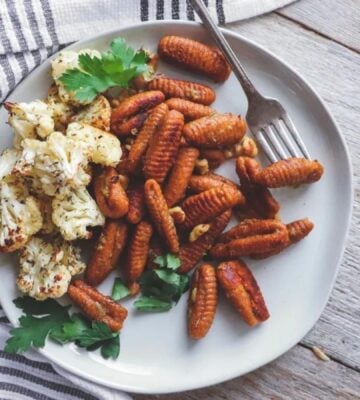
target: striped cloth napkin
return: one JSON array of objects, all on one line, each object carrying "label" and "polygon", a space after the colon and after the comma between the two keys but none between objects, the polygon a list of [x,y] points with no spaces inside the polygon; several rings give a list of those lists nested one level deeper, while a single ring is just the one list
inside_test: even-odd
[{"label": "striped cloth napkin", "polygon": [[[0,0],[0,102],[4,101],[15,87],[29,72],[62,47],[79,39],[121,26],[134,22],[161,19],[184,19],[195,20],[195,14],[188,0],[19,0]],[[54,365],[49,364],[38,352],[31,351],[24,355],[10,355],[0,350],[0,400],[65,400],[85,399],[90,400],[130,400],[130,396],[122,392],[103,387],[74,376]],[[285,5],[295,0],[204,0],[215,20],[222,24],[255,16]],[[8,335],[9,323],[0,306],[0,349],[4,348],[4,344]]]}]

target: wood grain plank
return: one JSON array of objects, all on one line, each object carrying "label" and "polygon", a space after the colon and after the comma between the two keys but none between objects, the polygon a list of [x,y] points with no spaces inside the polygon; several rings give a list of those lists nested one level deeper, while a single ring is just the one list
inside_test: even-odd
[{"label": "wood grain plank", "polygon": [[250,22],[230,24],[231,29],[261,44],[288,62],[312,84],[326,102],[341,128],[346,138],[351,154],[354,170],[354,176],[355,198],[352,224],[346,251],[340,270],[337,281],[329,302],[318,323],[304,341],[305,345],[320,344],[330,355],[355,369],[360,369],[360,344],[358,339],[360,330],[360,311],[358,305],[360,301],[360,270],[358,266],[360,255],[359,229],[360,225],[360,142],[359,138],[360,114],[360,99],[358,95],[358,89],[360,85],[360,77],[356,71],[360,71],[360,56],[340,45],[317,35],[275,14],[271,14]]},{"label": "wood grain plank", "polygon": [[359,0],[301,0],[292,4],[277,11],[278,14],[297,22],[308,28],[320,33],[356,51],[360,52],[360,4]]},{"label": "wood grain plank", "polygon": [[360,387],[360,374],[334,361],[325,362],[317,359],[311,351],[300,346],[297,346],[269,366],[265,366],[252,373],[216,386],[194,391],[162,396],[134,395],[135,400],[216,400],[220,399],[233,400],[274,400],[287,399],[306,400],[317,400],[321,399],[332,400],[338,399],[347,400],[359,399]]}]

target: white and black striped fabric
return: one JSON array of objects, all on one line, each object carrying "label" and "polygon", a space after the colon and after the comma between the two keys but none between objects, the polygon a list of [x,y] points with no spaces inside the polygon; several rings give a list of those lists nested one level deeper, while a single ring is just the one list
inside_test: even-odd
[{"label": "white and black striped fabric", "polygon": [[[195,19],[194,11],[189,0],[0,0],[0,102],[4,101],[13,88],[33,69],[61,47],[69,44],[79,39],[92,35],[137,21],[159,20],[166,19]],[[212,15],[219,24],[230,22],[255,16],[285,5],[295,0],[204,0]]]},{"label": "white and black striped fabric", "polygon": [[[79,39],[121,26],[140,21],[171,19],[182,19],[195,20],[195,16],[189,0],[0,0],[0,103],[7,98],[15,86],[37,66],[61,48]],[[102,387],[73,376],[55,366],[51,365],[33,350],[25,355],[10,355],[0,350],[0,400],[76,400],[80,399],[93,400],[128,400],[132,398],[127,394]],[[215,20],[220,24],[255,16],[285,5],[295,0],[204,0]],[[9,325],[8,320],[0,306],[0,349],[4,349],[4,344],[8,335]]]}]

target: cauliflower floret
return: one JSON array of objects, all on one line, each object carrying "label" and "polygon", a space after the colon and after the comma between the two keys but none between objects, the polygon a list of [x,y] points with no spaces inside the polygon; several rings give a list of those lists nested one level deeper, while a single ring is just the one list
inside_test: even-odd
[{"label": "cauliflower floret", "polygon": [[45,101],[51,109],[53,118],[55,125],[55,130],[58,131],[65,132],[67,126],[70,121],[72,116],[74,115],[74,110],[69,104],[63,103],[58,94],[58,89],[56,85],[52,85],[49,90],[48,95]]},{"label": "cauliflower floret", "polygon": [[20,158],[21,152],[13,148],[10,148],[3,151],[3,152],[0,156],[0,180],[11,173],[16,164]]},{"label": "cauliflower floret", "polygon": [[85,187],[73,189],[74,188],[64,187],[54,198],[52,202],[53,211],[52,214],[52,219],[54,223],[59,229],[63,237],[67,240],[73,240],[82,238],[87,239],[91,237],[91,232],[87,231],[87,227],[102,225],[105,223],[105,219],[94,200],[87,191]]},{"label": "cauliflower floret", "polygon": [[39,192],[40,188],[46,195],[53,196],[62,186],[69,185],[73,187],[85,186],[90,182],[91,177],[87,172],[89,153],[89,149],[87,145],[78,140],[65,136],[60,132],[54,132],[43,142],[33,139],[27,139],[23,141],[23,149],[21,157],[14,167],[14,171],[32,180],[32,186],[35,191]]},{"label": "cauliflower floret", "polygon": [[36,197],[39,203],[40,209],[42,215],[43,221],[42,227],[40,233],[43,234],[50,235],[54,234],[58,232],[57,228],[53,222],[52,219],[52,198],[48,196],[40,194]]},{"label": "cauliflower floret", "polygon": [[90,104],[84,108],[72,118],[72,121],[90,125],[101,130],[106,131],[110,131],[111,107],[109,101],[103,96],[99,96]]},{"label": "cauliflower floret", "polygon": [[22,178],[14,175],[8,175],[0,181],[0,252],[11,252],[16,250],[25,245],[29,238],[41,229],[42,225],[42,218],[38,201],[34,197],[30,196]]},{"label": "cauliflower floret", "polygon": [[80,103],[79,101],[75,99],[75,94],[66,90],[63,85],[59,79],[68,69],[79,68],[78,57],[81,54],[88,54],[92,57],[99,57],[100,59],[101,55],[98,51],[90,49],[84,49],[79,52],[71,51],[63,51],[58,54],[51,62],[52,68],[52,76],[58,88],[58,92],[60,97],[62,101],[66,103],[70,103],[75,105],[84,104],[89,104],[90,102],[84,102]]},{"label": "cauliflower floret", "polygon": [[32,138],[34,139],[38,137],[44,138],[54,131],[54,121],[52,117],[52,110],[44,101],[36,100],[29,103],[11,103],[9,102],[5,105],[10,114],[8,121],[9,125],[14,129],[14,147],[19,148],[21,147],[21,142],[27,138]]},{"label": "cauliflower floret", "polygon": [[109,166],[116,167],[119,162],[122,155],[121,145],[120,142],[116,136],[112,134],[82,123],[75,123],[75,122],[68,125],[66,136],[72,138],[85,144],[88,146],[90,156],[90,160],[95,163],[105,166]]},{"label": "cauliflower floret", "polygon": [[[85,172],[88,162],[88,150],[86,144],[73,140],[59,132],[54,132],[49,137],[47,141],[47,154],[45,153],[42,159],[45,170],[48,167],[53,166],[55,175],[58,170],[60,180],[63,184],[67,183],[74,187],[86,185],[90,182],[91,177]],[[38,169],[39,165],[35,165]]]},{"label": "cauliflower floret", "polygon": [[72,276],[82,273],[85,269],[85,264],[79,260],[79,250],[68,243],[61,239],[57,239],[51,243],[45,241],[39,238],[33,237],[20,251],[20,270],[17,279],[17,285],[20,291],[38,300],[44,300],[48,298],[58,298],[64,295],[67,291]]}]

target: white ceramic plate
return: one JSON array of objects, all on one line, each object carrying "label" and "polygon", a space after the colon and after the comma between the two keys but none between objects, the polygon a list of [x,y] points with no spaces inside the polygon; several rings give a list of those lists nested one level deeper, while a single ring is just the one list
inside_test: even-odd
[{"label": "white ceramic plate", "polygon": [[[136,314],[129,300],[123,303],[130,309],[121,338],[121,355],[117,361],[105,361],[99,354],[83,352],[72,346],[62,347],[50,341],[41,352],[52,361],[75,374],[107,386],[134,392],[163,393],[193,389],[214,384],[249,372],[275,359],[296,344],[310,329],[319,317],[328,299],[343,251],[350,218],[352,198],[350,162],[344,141],[334,121],[323,103],[311,87],[290,67],[270,53],[248,40],[228,31],[224,31],[233,48],[258,88],[266,95],[278,98],[286,107],[300,131],[312,157],[320,160],[325,167],[325,174],[319,183],[294,189],[279,190],[274,192],[282,205],[281,216],[285,222],[308,216],[315,224],[315,228],[309,237],[275,257],[261,261],[249,260],[249,264],[264,294],[271,316],[268,321],[255,328],[248,328],[225,299],[221,298],[214,324],[205,339],[197,342],[189,340],[186,331],[186,294],[172,311],[166,313]],[[177,34],[209,42],[209,36],[199,24],[167,21],[141,24],[111,32],[76,44],[70,47],[74,49],[88,48],[105,49],[112,38],[123,36],[135,47],[143,46],[155,50],[160,37],[166,34]],[[19,313],[11,301],[19,295],[15,285],[16,262],[13,256],[1,256],[0,300],[12,324],[16,323]],[[50,66],[48,60],[27,77],[16,89],[9,100],[24,101],[45,97],[50,81],[49,74]],[[246,99],[235,77],[231,77],[224,85],[215,85],[218,99],[214,105],[217,110],[246,114]],[[5,147],[11,144],[11,132],[5,125],[6,113],[2,108],[0,118],[1,125],[0,146]],[[160,63],[160,70],[173,76],[201,80],[197,77]],[[233,164],[229,163],[220,169],[225,175],[236,179]],[[112,275],[99,288],[109,294],[113,280]]]}]

